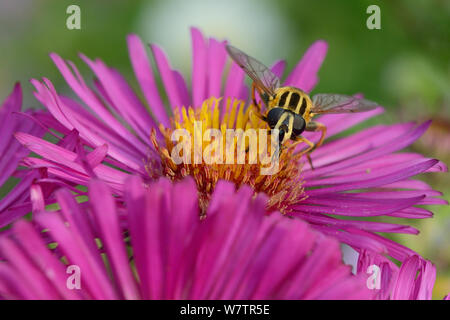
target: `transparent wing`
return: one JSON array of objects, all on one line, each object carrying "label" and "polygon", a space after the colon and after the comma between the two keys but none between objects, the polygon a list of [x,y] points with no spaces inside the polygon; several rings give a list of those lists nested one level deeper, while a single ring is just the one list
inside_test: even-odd
[{"label": "transparent wing", "polygon": [[372,101],[356,97],[338,94],[317,94],[312,97],[313,106],[311,112],[318,114],[331,113],[347,113],[362,112],[371,110],[376,108],[378,104]]},{"label": "transparent wing", "polygon": [[270,95],[274,95],[274,90],[280,86],[280,81],[278,77],[268,68],[263,64],[255,59],[249,56],[240,50],[230,45],[226,45],[226,49],[230,56],[247,74],[255,83],[256,86],[261,90]]}]

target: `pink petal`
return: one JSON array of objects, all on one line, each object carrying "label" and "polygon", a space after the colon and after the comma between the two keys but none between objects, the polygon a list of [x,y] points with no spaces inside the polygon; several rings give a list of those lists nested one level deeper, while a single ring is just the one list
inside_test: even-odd
[{"label": "pink petal", "polygon": [[191,28],[192,47],[193,51],[192,66],[192,95],[193,105],[197,107],[201,106],[201,103],[206,99],[207,73],[208,51],[207,46],[203,37],[203,36],[199,30],[195,28]]},{"label": "pink petal", "polygon": [[135,75],[139,83],[141,89],[150,107],[152,112],[156,119],[166,127],[170,124],[167,112],[160,96],[158,90],[151,66],[144,46],[142,42],[137,35],[131,33],[127,38],[129,53],[130,58]]},{"label": "pink petal", "polygon": [[326,55],[327,50],[328,46],[326,42],[322,40],[318,40],[311,45],[305,53],[300,61],[291,73],[287,78],[284,85],[289,86],[293,86],[301,89],[309,93],[318,81],[317,73]]}]

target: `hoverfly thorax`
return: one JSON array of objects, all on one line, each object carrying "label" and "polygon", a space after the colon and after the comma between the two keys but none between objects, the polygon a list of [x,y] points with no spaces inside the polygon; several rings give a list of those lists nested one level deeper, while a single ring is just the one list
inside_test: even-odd
[{"label": "hoverfly thorax", "polygon": [[310,97],[306,93],[301,90],[297,88],[291,87],[283,87],[275,89],[276,97],[273,102],[274,107],[280,107],[291,111],[305,118],[306,122],[309,122],[310,118],[310,111],[312,107],[312,103]]}]

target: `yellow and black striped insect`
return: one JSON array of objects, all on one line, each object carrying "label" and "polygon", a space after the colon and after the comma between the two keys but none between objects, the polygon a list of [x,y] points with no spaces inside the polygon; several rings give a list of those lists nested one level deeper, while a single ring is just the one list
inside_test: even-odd
[{"label": "yellow and black striped insect", "polygon": [[[268,68],[264,64],[249,56],[240,50],[228,44],[226,48],[229,55],[246,73],[253,81],[251,90],[253,103],[258,111],[256,115],[268,124],[271,130],[278,129],[279,135],[280,151],[282,148],[283,144],[289,140],[294,141],[286,148],[291,148],[304,141],[309,147],[301,154],[306,154],[311,165],[311,161],[309,154],[323,143],[326,133],[326,126],[311,119],[317,115],[331,113],[348,113],[368,111],[377,107],[376,103],[365,99],[339,94],[317,94],[310,98],[308,94],[298,88],[292,87],[281,87],[279,78]],[[312,142],[301,135],[305,131],[312,131],[321,132],[321,136],[317,143]],[[264,116],[261,112],[261,106],[257,103],[255,95],[257,90],[262,100],[266,106],[267,112]]]}]

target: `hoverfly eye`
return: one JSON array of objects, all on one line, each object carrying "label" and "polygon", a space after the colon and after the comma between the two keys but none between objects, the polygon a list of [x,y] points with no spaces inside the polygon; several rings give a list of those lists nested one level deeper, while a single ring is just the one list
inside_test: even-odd
[{"label": "hoverfly eye", "polygon": [[297,114],[295,114],[294,117],[293,128],[293,132],[294,136],[298,136],[305,130],[306,124],[306,123],[303,117]]},{"label": "hoverfly eye", "polygon": [[267,115],[267,120],[269,127],[273,129],[276,125],[281,116],[286,110],[282,108],[274,108],[270,110]]}]

